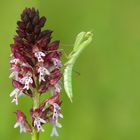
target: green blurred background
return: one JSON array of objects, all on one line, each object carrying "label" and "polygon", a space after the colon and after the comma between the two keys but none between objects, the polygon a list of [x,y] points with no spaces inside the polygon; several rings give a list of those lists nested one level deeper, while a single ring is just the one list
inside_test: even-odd
[{"label": "green blurred background", "polygon": [[19,129],[12,129],[15,122],[15,117],[13,113],[17,108],[23,109],[29,117],[29,112],[28,110],[31,106],[31,100],[27,97],[21,98],[19,107],[17,107],[13,104],[10,103],[11,101],[9,94],[13,89],[11,85],[11,81],[8,77],[10,73],[9,68],[9,61],[10,49],[9,44],[13,43],[13,36],[15,35],[16,23],[19,18],[20,14],[25,7],[35,7],[39,9],[41,15],[45,15],[48,20],[45,26],[46,27],[54,30],[53,39],[61,39],[61,47],[68,54],[72,48],[72,45],[75,39],[76,34],[82,31],[93,31],[94,35],[93,43],[83,52],[75,66],[75,70],[80,72],[80,76],[74,73],[73,74],[74,100],[72,105],[66,96],[66,93],[62,94],[63,102],[63,107],[62,109],[64,117],[61,121],[63,128],[59,130],[60,137],[56,138],[50,138],[50,134],[52,126],[48,125],[45,132],[41,134],[41,140],[120,140],[136,140],[140,139],[140,0],[0,0],[0,90],[0,140],[30,140],[30,134],[19,134]]}]

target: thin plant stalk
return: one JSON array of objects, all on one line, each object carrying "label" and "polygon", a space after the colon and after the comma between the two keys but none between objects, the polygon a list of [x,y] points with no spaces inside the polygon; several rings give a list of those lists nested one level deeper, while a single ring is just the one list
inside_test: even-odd
[{"label": "thin plant stalk", "polygon": [[[38,108],[39,108],[40,100],[40,96],[38,92],[36,91],[35,90],[33,101],[33,108],[34,110]],[[39,133],[36,128],[33,127],[32,130],[33,128],[32,132],[31,137],[32,135],[32,140],[39,140]]]}]

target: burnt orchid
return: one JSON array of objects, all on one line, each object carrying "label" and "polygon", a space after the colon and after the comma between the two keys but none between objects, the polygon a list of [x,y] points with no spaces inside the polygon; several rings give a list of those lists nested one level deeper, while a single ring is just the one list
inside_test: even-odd
[{"label": "burnt orchid", "polygon": [[[9,76],[12,78],[12,82],[15,89],[11,92],[10,96],[13,97],[12,101],[18,106],[18,99],[23,95],[30,96],[33,101],[33,107],[31,108],[32,128],[29,124],[24,113],[19,110],[16,111],[16,115],[17,121],[14,127],[20,127],[20,132],[30,132],[32,133],[36,131],[36,133],[44,130],[42,125],[48,122],[52,123],[54,127],[51,136],[58,135],[57,131],[54,128],[61,125],[58,123],[58,119],[63,117],[61,113],[60,114],[61,106],[60,94],[61,90],[60,81],[62,74],[60,70],[62,66],[60,59],[62,53],[58,50],[59,46],[59,41],[55,41],[51,42],[51,36],[52,30],[46,30],[42,31],[41,29],[44,25],[46,21],[46,17],[39,17],[39,12],[33,8],[31,9],[25,9],[21,15],[21,20],[17,22],[18,27],[17,28],[17,34],[14,38],[14,42],[11,46],[11,50],[12,52],[10,60],[12,74]],[[40,103],[40,96],[48,91],[51,91],[51,95],[50,98]]]},{"label": "burnt orchid", "polygon": [[[25,95],[31,97],[33,104],[30,110],[31,120],[31,125],[28,121],[25,114],[20,110],[16,110],[15,115],[16,113],[16,122],[14,128],[20,127],[20,132],[29,132],[32,136],[32,140],[39,140],[39,133],[44,131],[43,125],[50,123],[53,125],[53,130],[52,128],[51,136],[58,136],[57,127],[60,128],[63,126],[59,123],[59,119],[63,118],[63,115],[61,113],[61,108],[62,102],[60,98],[61,96],[61,87],[62,83],[61,79],[63,75],[64,75],[64,86],[67,94],[72,101],[72,89],[71,82],[72,68],[77,58],[81,51],[86,46],[91,42],[92,36],[91,32],[82,32],[77,36],[73,51],[70,54],[65,65],[61,63],[61,59],[62,54],[59,48],[59,41],[51,41],[51,37],[52,31],[50,30],[42,30],[42,28],[46,22],[46,18],[44,16],[42,17],[39,16],[39,12],[33,8],[27,8],[22,12],[20,21],[17,22],[17,31],[16,29],[17,34],[14,38],[14,43],[10,45],[12,53],[10,57],[11,72],[10,77],[12,79],[12,83],[15,89],[9,94],[12,99],[11,103],[19,104],[19,98]],[[40,100],[41,94],[49,94],[49,97],[42,101]],[[64,65],[64,74],[61,69]]]}]

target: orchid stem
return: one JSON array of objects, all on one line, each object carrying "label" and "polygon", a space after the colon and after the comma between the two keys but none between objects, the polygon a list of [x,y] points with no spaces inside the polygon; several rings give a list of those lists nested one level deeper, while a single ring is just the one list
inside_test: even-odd
[{"label": "orchid stem", "polygon": [[39,140],[39,132],[37,132],[37,131],[34,127],[33,129],[32,136],[32,140]]},{"label": "orchid stem", "polygon": [[[36,91],[35,91],[33,99],[33,108],[34,110],[38,108],[39,107],[40,97],[39,93]],[[39,133],[36,128],[33,127],[32,138],[32,140],[39,140]]]}]

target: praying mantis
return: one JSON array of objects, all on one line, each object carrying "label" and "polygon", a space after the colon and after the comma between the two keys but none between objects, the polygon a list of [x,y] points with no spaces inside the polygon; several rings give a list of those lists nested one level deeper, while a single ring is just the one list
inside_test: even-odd
[{"label": "praying mantis", "polygon": [[93,35],[92,32],[81,32],[77,35],[72,52],[68,55],[68,60],[65,64],[64,75],[64,87],[65,91],[71,102],[72,102],[73,95],[72,84],[72,75],[73,67],[77,59],[80,55],[83,50],[92,42]]}]

